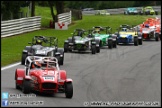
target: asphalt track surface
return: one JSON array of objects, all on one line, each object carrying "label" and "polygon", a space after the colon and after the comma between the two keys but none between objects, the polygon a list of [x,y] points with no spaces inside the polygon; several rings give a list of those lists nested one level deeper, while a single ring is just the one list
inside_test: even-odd
[{"label": "asphalt track surface", "polygon": [[[65,93],[58,93],[53,96],[38,94],[40,93],[30,93],[32,94],[36,94],[36,97],[26,98],[28,97],[18,98],[9,98],[9,101],[43,101],[43,105],[38,105],[38,107],[65,107],[91,106],[90,103],[94,101],[107,102],[122,102],[120,101],[127,102],[156,102],[153,104],[157,104],[161,106],[161,41],[157,42],[153,40],[154,41],[143,41],[143,45],[136,46],[132,45],[118,45],[116,49],[109,49],[106,47],[102,48],[100,53],[93,55],[89,52],[83,53],[65,53],[64,65],[59,68],[67,71],[67,76],[73,79],[73,98],[69,99],[65,98]],[[1,92],[7,92],[10,94],[24,94],[19,90],[15,89],[15,83],[14,76],[16,68],[23,68],[22,64],[14,67],[1,71]],[[20,106],[15,105],[16,108]],[[34,107],[37,107],[35,104]],[[30,107],[30,105],[27,106]]]}]

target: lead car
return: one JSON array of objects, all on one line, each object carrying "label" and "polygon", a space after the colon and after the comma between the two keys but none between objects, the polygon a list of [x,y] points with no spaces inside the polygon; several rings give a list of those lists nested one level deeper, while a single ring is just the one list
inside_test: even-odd
[{"label": "lead car", "polygon": [[64,70],[60,70],[57,58],[53,57],[46,57],[32,56],[28,56],[25,61],[25,68],[21,69],[20,68],[16,69],[15,74],[15,83],[16,89],[21,89],[24,94],[27,94],[31,92],[32,90],[37,91],[41,93],[47,93],[52,95],[55,93],[60,92],[65,93],[66,98],[72,98],[73,96],[73,83],[72,85],[73,80],[71,78],[67,78],[66,71]]}]

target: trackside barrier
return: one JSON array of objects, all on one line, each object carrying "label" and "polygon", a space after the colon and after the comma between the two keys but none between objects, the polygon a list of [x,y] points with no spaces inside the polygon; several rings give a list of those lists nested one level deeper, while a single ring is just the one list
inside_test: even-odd
[{"label": "trackside barrier", "polygon": [[63,14],[58,14],[58,23],[63,23],[67,22],[68,25],[71,24],[72,20],[71,22],[72,18],[72,12],[70,11],[71,12],[61,13]]},{"label": "trackside barrier", "polygon": [[1,21],[1,38],[10,36],[19,34],[32,31],[37,30],[39,30],[41,26],[41,16],[36,16],[34,17],[30,17],[17,19],[13,20]]},{"label": "trackside barrier", "polygon": [[71,10],[70,12],[62,13],[63,14],[58,14],[58,22],[55,23],[55,29],[58,30],[67,30],[68,29],[68,25],[71,24],[72,20],[71,22],[72,18],[72,15]]}]

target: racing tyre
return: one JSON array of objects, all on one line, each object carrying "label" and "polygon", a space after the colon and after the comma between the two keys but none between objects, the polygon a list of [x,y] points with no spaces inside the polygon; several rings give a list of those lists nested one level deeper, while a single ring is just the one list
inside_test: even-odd
[{"label": "racing tyre", "polygon": [[[64,51],[61,47],[60,49],[59,47],[58,52],[60,52],[60,55],[61,53],[59,60],[60,58],[59,65],[63,65],[64,59]],[[62,56],[61,57],[61,55],[62,55]]]},{"label": "racing tyre", "polygon": [[16,83],[15,82],[15,87],[16,89],[20,89],[19,85]]},{"label": "racing tyre", "polygon": [[158,13],[159,12],[155,11],[155,14],[158,15]]},{"label": "racing tyre", "polygon": [[30,83],[30,81],[28,80],[24,80],[23,83],[22,87],[22,91],[25,95],[26,94],[30,93],[31,88]]},{"label": "racing tyre", "polygon": [[115,40],[113,43],[113,48],[117,48],[117,42]]},{"label": "racing tyre", "polygon": [[61,65],[61,57],[60,56],[56,56],[57,60],[58,60],[58,64]]},{"label": "racing tyre", "polygon": [[95,54],[96,52],[96,47],[97,46],[93,45],[92,44],[91,49],[92,54]]},{"label": "racing tyre", "polygon": [[72,98],[73,94],[73,87],[72,83],[65,83],[65,94],[66,98]]},{"label": "racing tyre", "polygon": [[27,54],[22,54],[21,63],[23,66],[25,64],[25,60],[27,56]]},{"label": "racing tyre", "polygon": [[109,40],[108,43],[108,48],[111,49],[113,48],[113,44],[112,40]]},{"label": "racing tyre", "polygon": [[64,43],[64,52],[68,52],[68,43]]},{"label": "racing tyre", "polygon": [[100,53],[100,47],[96,47],[96,52],[99,53]]},{"label": "racing tyre", "polygon": [[134,38],[134,45],[137,46],[138,46],[138,39],[136,38]]},{"label": "racing tyre", "polygon": [[159,41],[159,34],[156,33],[155,36],[155,41]]},{"label": "racing tyre", "polygon": [[142,45],[142,39],[138,39],[139,45]]}]

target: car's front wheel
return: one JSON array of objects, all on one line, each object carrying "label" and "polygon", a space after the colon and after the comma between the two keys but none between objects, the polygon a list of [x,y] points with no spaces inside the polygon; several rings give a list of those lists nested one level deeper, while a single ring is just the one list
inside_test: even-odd
[{"label": "car's front wheel", "polygon": [[23,83],[22,87],[22,91],[25,95],[26,94],[30,93],[31,89],[30,82],[29,80],[24,80]]},{"label": "car's front wheel", "polygon": [[97,46],[93,45],[92,44],[91,49],[92,54],[95,54],[96,52],[96,47]]},{"label": "car's front wheel", "polygon": [[65,84],[65,94],[66,98],[72,98],[73,96],[73,87],[72,82],[68,83],[70,82],[66,83]]},{"label": "car's front wheel", "polygon": [[27,54],[22,54],[21,63],[23,66],[25,64],[25,60],[27,56]]},{"label": "car's front wheel", "polygon": [[137,46],[138,46],[138,38],[134,38],[134,45]]}]

